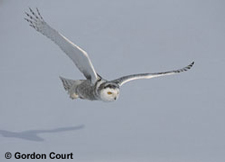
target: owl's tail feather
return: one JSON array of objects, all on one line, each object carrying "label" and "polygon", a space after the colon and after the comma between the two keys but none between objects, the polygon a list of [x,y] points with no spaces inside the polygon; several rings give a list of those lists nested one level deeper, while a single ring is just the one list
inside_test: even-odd
[{"label": "owl's tail feather", "polygon": [[81,81],[83,80],[74,80],[68,79],[61,77],[60,78],[63,84],[65,90],[68,91],[68,95],[69,94],[71,99],[76,99],[80,97],[78,96],[80,95],[76,94],[76,87],[83,82]]},{"label": "owl's tail feather", "polygon": [[60,78],[63,84],[65,90],[68,91],[70,90],[73,85],[76,81],[74,80],[64,78],[60,76]]}]

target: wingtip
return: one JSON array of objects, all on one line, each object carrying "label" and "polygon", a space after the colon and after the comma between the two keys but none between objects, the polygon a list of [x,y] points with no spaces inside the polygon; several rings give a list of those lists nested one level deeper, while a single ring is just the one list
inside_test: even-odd
[{"label": "wingtip", "polygon": [[30,15],[25,11],[24,13],[28,16]]},{"label": "wingtip", "polygon": [[32,7],[28,7],[30,12],[32,12],[34,11],[30,8]]},{"label": "wingtip", "polygon": [[191,69],[195,62],[194,61],[186,67],[183,69],[189,70],[187,69]]},{"label": "wingtip", "polygon": [[40,13],[38,7],[36,7],[36,11],[39,13]]}]

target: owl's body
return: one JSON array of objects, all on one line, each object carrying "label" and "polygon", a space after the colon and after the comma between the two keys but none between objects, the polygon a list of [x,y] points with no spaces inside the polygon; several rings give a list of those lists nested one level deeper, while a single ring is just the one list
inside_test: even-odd
[{"label": "owl's body", "polygon": [[72,80],[61,77],[60,78],[63,84],[65,90],[68,91],[68,95],[69,94],[71,99],[76,99],[78,98],[90,100],[97,100],[98,98],[96,91],[95,85],[92,85],[90,80]]},{"label": "owl's body", "polygon": [[68,79],[61,77],[60,78],[63,84],[65,90],[68,91],[68,95],[69,94],[71,99],[75,99],[80,98],[80,99],[93,100],[112,101],[117,99],[119,95],[119,86],[115,83],[108,81],[99,76],[98,81],[93,85],[90,80],[74,80]]},{"label": "owl's body", "polygon": [[68,57],[70,57],[77,67],[84,75],[87,78],[83,80],[73,80],[60,77],[63,83],[63,86],[70,96],[70,98],[75,99],[79,98],[89,100],[113,101],[117,99],[119,96],[120,91],[120,87],[124,84],[130,81],[140,79],[148,79],[163,76],[175,74],[186,71],[193,66],[194,62],[187,66],[181,69],[164,72],[154,73],[149,73],[135,74],[121,77],[117,79],[110,81],[106,81],[108,80],[102,78],[95,70],[87,53],[64,36],[60,33],[47,24],[42,17],[38,9],[36,14],[31,8],[30,10],[31,14],[25,13],[29,17],[24,19],[29,22],[30,26],[50,39],[54,42],[66,53]]},{"label": "owl's body", "polygon": [[90,80],[85,80],[80,84],[78,85],[74,91],[74,93],[78,95],[78,97],[82,99],[93,100],[97,100],[99,99],[97,93],[96,94],[96,89],[95,85],[92,85]]}]

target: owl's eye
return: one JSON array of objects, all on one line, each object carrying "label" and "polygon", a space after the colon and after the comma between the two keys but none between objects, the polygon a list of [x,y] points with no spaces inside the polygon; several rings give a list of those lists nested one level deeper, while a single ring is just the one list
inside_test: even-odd
[{"label": "owl's eye", "polygon": [[107,94],[110,95],[113,93],[109,91],[108,90]]}]

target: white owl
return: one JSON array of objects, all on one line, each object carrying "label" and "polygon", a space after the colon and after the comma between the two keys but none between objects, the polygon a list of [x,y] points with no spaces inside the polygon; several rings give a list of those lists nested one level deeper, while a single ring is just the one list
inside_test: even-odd
[{"label": "white owl", "polygon": [[121,77],[117,79],[110,81],[106,81],[108,80],[102,78],[95,70],[87,53],[64,36],[60,33],[47,24],[42,17],[38,9],[36,14],[32,9],[29,8],[31,14],[26,13],[27,17],[25,19],[30,25],[32,27],[50,39],[54,42],[70,57],[77,67],[84,75],[87,79],[79,80],[72,80],[60,77],[63,83],[65,89],[68,93],[72,99],[80,98],[82,99],[91,100],[114,101],[119,97],[120,87],[125,83],[133,80],[140,79],[148,79],[163,76],[175,74],[186,71],[193,66],[194,62],[187,66],[182,69],[164,72],[154,73],[149,73],[135,74]]}]

